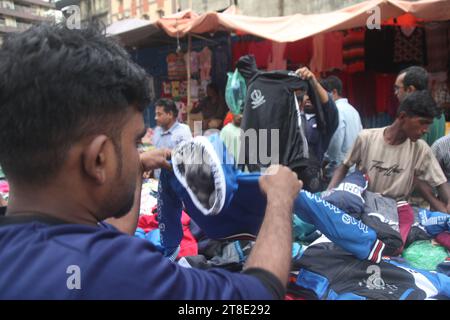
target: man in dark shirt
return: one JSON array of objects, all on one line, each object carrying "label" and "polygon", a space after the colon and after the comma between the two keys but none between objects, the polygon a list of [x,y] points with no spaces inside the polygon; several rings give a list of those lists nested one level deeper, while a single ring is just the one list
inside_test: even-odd
[{"label": "man in dark shirt", "polygon": [[224,98],[221,96],[217,87],[214,83],[210,83],[207,87],[207,96],[200,101],[198,107],[194,109],[191,113],[196,113],[201,112],[203,119],[203,130],[212,129],[221,129],[223,121],[227,112],[227,107]]},{"label": "man in dark shirt", "polygon": [[[319,154],[323,155],[336,128],[338,123],[337,109],[332,100],[309,71],[304,74],[305,69],[301,69],[296,73],[292,71],[276,71],[266,72],[257,69],[255,58],[251,54],[240,58],[237,64],[238,70],[246,80],[247,86],[247,92],[243,114],[242,127],[245,133],[241,137],[241,142],[239,160],[240,167],[246,167],[251,171],[259,171],[273,163],[279,163],[289,166],[298,176],[303,181],[305,189],[311,192],[321,191]],[[310,105],[316,106],[317,117],[314,119],[316,126],[313,130],[309,130],[305,115],[300,116],[299,103],[296,98],[294,91],[305,94],[306,99]],[[307,138],[307,133],[313,133],[314,129],[318,134],[320,139]],[[318,87],[322,89],[319,94]],[[326,138],[321,139],[322,135]]]},{"label": "man in dark shirt", "polygon": [[0,218],[0,299],[260,299],[283,298],[291,261],[292,205],[302,185],[287,167],[273,167],[258,182],[267,199],[266,215],[254,247],[241,273],[231,273],[224,270],[205,271],[185,268],[163,257],[155,247],[147,241],[124,234],[103,220],[109,219],[122,230],[132,230],[136,223],[140,200],[140,179],[142,171],[169,166],[166,150],[156,150],[139,155],[137,146],[146,132],[142,113],[148,102],[148,79],[143,69],[132,62],[125,50],[93,28],[69,29],[62,25],[33,26],[25,32],[8,37],[0,50],[0,162],[10,184],[10,195],[6,216]]},{"label": "man in dark shirt", "polygon": [[337,108],[330,94],[324,89],[315,76],[306,66],[297,70],[296,73],[303,79],[310,80],[318,96],[320,101],[315,103],[320,103],[324,114],[325,123],[321,126],[318,120],[318,110],[317,106],[313,104],[310,98],[311,92],[303,90],[296,90],[296,94],[302,119],[305,124],[304,128],[309,149],[310,159],[309,166],[302,168],[299,176],[303,178],[305,183],[312,192],[322,191],[325,187],[323,180],[321,169],[325,153],[329,146],[331,139],[337,128],[339,123],[339,116]]},{"label": "man in dark shirt", "polygon": [[336,130],[339,119],[337,108],[331,96],[322,86],[318,81],[315,76],[307,67],[303,67],[295,72],[303,79],[311,80],[315,90],[318,93],[319,99],[323,109],[326,124],[324,128],[320,128],[317,119],[317,107],[311,102],[310,93],[300,90],[296,90],[296,94],[299,101],[300,112],[305,115],[306,121],[306,137],[308,141],[308,144],[315,158],[321,163],[328,148],[331,138]]}]

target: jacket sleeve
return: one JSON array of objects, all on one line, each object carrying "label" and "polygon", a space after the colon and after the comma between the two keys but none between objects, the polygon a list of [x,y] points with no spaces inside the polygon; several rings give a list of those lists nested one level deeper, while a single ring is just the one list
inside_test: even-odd
[{"label": "jacket sleeve", "polygon": [[323,104],[322,104],[325,115],[327,126],[326,130],[328,138],[330,139],[338,127],[339,123],[339,116],[337,108],[335,103],[332,98],[330,94],[329,95],[329,99],[327,103]]},{"label": "jacket sleeve", "polygon": [[171,183],[179,182],[175,178],[174,174],[164,169],[161,169],[160,180],[158,190],[158,217],[161,239],[161,243],[164,248],[165,256],[170,256],[175,252],[176,252],[182,240],[183,234],[181,219],[182,209],[182,202],[178,197],[172,187]]},{"label": "jacket sleeve", "polygon": [[338,127],[339,123],[339,116],[337,108],[330,94],[329,96],[328,103],[322,104],[322,108],[325,116],[326,126],[324,131],[323,140],[323,145],[325,149],[324,152],[326,151],[330,143],[332,137]]}]

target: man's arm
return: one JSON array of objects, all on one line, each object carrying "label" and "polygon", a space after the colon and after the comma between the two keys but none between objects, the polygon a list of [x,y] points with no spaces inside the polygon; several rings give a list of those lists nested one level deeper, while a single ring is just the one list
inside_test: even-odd
[{"label": "man's arm", "polygon": [[330,182],[327,188],[327,190],[333,189],[333,188],[337,187],[347,174],[349,169],[345,164],[342,164],[336,169]]},{"label": "man's arm", "polygon": [[[302,79],[311,81],[313,86],[319,97],[321,103],[322,109],[323,114],[326,125],[323,138],[323,143],[327,147],[333,134],[338,127],[339,123],[339,116],[337,108],[333,100],[330,95],[323,87],[319,82],[313,73],[306,66],[297,70],[296,72]],[[321,117],[318,112],[316,113]],[[324,153],[327,150],[323,150]],[[318,108],[318,106],[315,107]]]},{"label": "man's arm", "polygon": [[342,151],[345,138],[345,125],[344,123],[340,123],[338,127],[334,133],[330,141],[328,149],[326,152],[325,157],[330,162],[338,162],[342,161],[342,159],[338,159]]},{"label": "man's arm", "polygon": [[446,212],[450,214],[450,186],[447,182],[443,184],[438,186],[437,188],[439,197],[440,200],[443,201],[446,207],[446,211],[442,211],[445,212]]},{"label": "man's arm", "polygon": [[[417,188],[423,196],[430,204],[432,209],[437,211],[450,213],[450,187],[447,181],[447,179],[443,171],[442,162],[443,155],[445,155],[447,151],[442,150],[439,141],[436,141],[430,148],[432,149],[426,148],[426,154],[427,158],[421,166],[422,174],[414,179]],[[432,188],[434,185],[438,193],[438,198],[436,198],[435,193]]]},{"label": "man's arm", "polygon": [[255,268],[263,269],[274,275],[283,285],[287,284],[288,276],[291,264],[292,232],[292,213],[293,201],[298,195],[302,186],[302,182],[298,180],[296,174],[292,172],[289,168],[281,166],[271,166],[260,179],[259,183],[262,192],[266,194],[267,200],[267,204],[265,216],[255,244],[249,257],[244,267],[244,271],[248,269]]},{"label": "man's arm", "polygon": [[312,72],[306,67],[304,67],[299,69],[295,72],[304,80],[311,80],[313,84],[314,88],[319,96],[319,98],[322,104],[324,104],[328,103],[329,99],[329,97],[328,93],[320,84],[313,72]]},{"label": "man's arm", "polygon": [[438,199],[435,196],[432,188],[427,182],[417,179],[415,179],[415,185],[416,189],[420,192],[424,199],[430,203],[431,210],[436,211],[443,212],[447,212],[446,204],[442,202]]},{"label": "man's arm", "polygon": [[142,153],[140,156],[141,163],[143,172],[144,172],[156,169],[165,168],[171,170],[171,166],[168,161],[171,156],[171,150],[167,149],[155,149]]},{"label": "man's arm", "polygon": [[337,187],[347,174],[350,168],[355,164],[359,164],[362,160],[363,147],[365,138],[363,136],[362,132],[360,132],[353,145],[350,151],[347,153],[346,158],[340,166],[336,169],[330,182],[326,190],[334,189],[333,188]]}]

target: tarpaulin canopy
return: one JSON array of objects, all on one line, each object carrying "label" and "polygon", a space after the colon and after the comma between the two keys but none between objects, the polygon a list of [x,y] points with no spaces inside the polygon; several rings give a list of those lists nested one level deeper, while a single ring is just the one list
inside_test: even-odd
[{"label": "tarpaulin canopy", "polygon": [[[160,44],[165,43],[172,43],[172,36],[168,34],[154,22],[153,23],[148,20],[140,19],[130,18],[127,19],[116,21],[106,28],[106,34],[109,36],[114,36],[120,39],[123,45],[128,46],[133,46],[141,44],[156,43]],[[176,38],[177,34],[176,29],[180,26],[187,23],[191,23],[200,16],[191,10],[185,10],[165,17],[164,19],[172,22],[175,29],[174,33]],[[184,34],[180,35],[181,38]]]},{"label": "tarpaulin canopy", "polygon": [[147,40],[149,37],[153,37],[157,35],[161,35],[161,29],[154,24],[147,20],[141,19],[125,19],[113,23],[106,28],[106,32],[107,36],[114,36],[120,39],[123,45],[128,46],[136,45],[143,41]]},{"label": "tarpaulin canopy", "polygon": [[172,37],[180,37],[190,34],[201,34],[219,31],[227,31],[242,32],[279,42],[290,42],[328,31],[343,30],[358,27],[365,27],[370,17],[379,13],[381,22],[409,13],[424,21],[437,21],[450,20],[450,0],[424,0],[415,2],[394,0],[370,0],[328,13],[307,15],[297,14],[289,16],[264,18],[247,16],[236,14],[231,9],[222,13],[210,12],[197,16],[190,11],[186,12],[175,17],[167,17],[159,19],[155,24]]}]

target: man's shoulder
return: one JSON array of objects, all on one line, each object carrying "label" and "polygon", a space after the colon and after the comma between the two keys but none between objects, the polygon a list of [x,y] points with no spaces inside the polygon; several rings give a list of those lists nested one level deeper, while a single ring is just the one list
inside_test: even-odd
[{"label": "man's shoulder", "polygon": [[160,135],[162,132],[162,128],[160,126],[156,126],[153,130],[153,133],[156,134]]},{"label": "man's shoulder", "polygon": [[348,112],[357,113],[359,116],[359,113],[355,107],[351,104],[349,103],[347,99],[336,100],[336,105],[338,108],[338,110]]},{"label": "man's shoulder", "polygon": [[229,123],[223,127],[221,131],[221,133],[223,132],[228,133],[232,133],[241,131],[240,130],[240,128],[235,126],[233,123]]},{"label": "man's shoulder", "polygon": [[[112,241],[127,241],[129,237],[119,231],[112,226],[107,224],[101,224],[97,227],[78,224],[48,224],[39,220],[20,223],[10,224],[6,221],[2,221],[3,225],[1,229],[6,235],[10,230],[17,234],[21,233],[25,235],[21,238],[23,246],[32,243],[39,247],[43,244],[53,248],[55,253],[61,250],[68,252],[71,251],[84,255],[89,255],[89,250],[94,243],[97,251],[103,243],[106,248]],[[7,217],[2,217],[2,219],[7,219]],[[31,234],[30,230],[34,231]]]},{"label": "man's shoulder", "polygon": [[231,129],[232,123],[229,123],[227,124],[219,131],[224,132],[229,131]]},{"label": "man's shoulder", "polygon": [[381,134],[385,130],[384,126],[383,128],[374,128],[364,129],[360,131],[359,136],[360,138],[365,139],[370,139]]},{"label": "man's shoulder", "polygon": [[420,139],[413,143],[416,147],[418,151],[423,152],[432,152],[432,150],[431,148],[425,140],[421,139]]},{"label": "man's shoulder", "polygon": [[178,123],[177,131],[184,132],[182,133],[192,135],[191,132],[191,131],[189,126],[183,123]]},{"label": "man's shoulder", "polygon": [[179,122],[178,124],[180,129],[181,128],[184,130],[190,130],[189,126],[186,124]]},{"label": "man's shoulder", "polygon": [[[123,284],[131,274],[135,277],[146,276],[135,271],[144,270],[143,266],[156,266],[161,256],[148,241],[129,236],[107,226],[98,227],[70,224],[48,225],[37,222],[2,226],[0,230],[3,245],[0,254],[0,262],[4,257],[18,256],[11,264],[1,266],[8,271],[16,269],[26,270],[21,276],[21,284],[10,291],[9,296],[41,298],[57,298],[72,299],[74,295],[69,295],[65,285],[68,279],[74,279],[75,275],[81,273],[81,287],[85,286],[89,290],[81,292],[79,297],[90,298],[103,297],[126,298],[138,296],[135,290],[140,290],[143,286],[134,286],[135,282],[129,280],[130,292],[112,291],[119,283]],[[6,283],[13,283],[12,279],[0,279],[0,287]],[[33,268],[26,268],[30,261],[33,261]],[[43,274],[38,271],[53,270]],[[146,280],[150,281],[151,277],[147,276]],[[144,296],[145,292],[137,291]],[[52,289],[46,291],[39,288]],[[26,255],[20,254],[27,251]]]},{"label": "man's shoulder", "polygon": [[432,148],[439,148],[443,146],[449,146],[450,148],[450,134],[448,134],[438,139],[433,143]]}]

